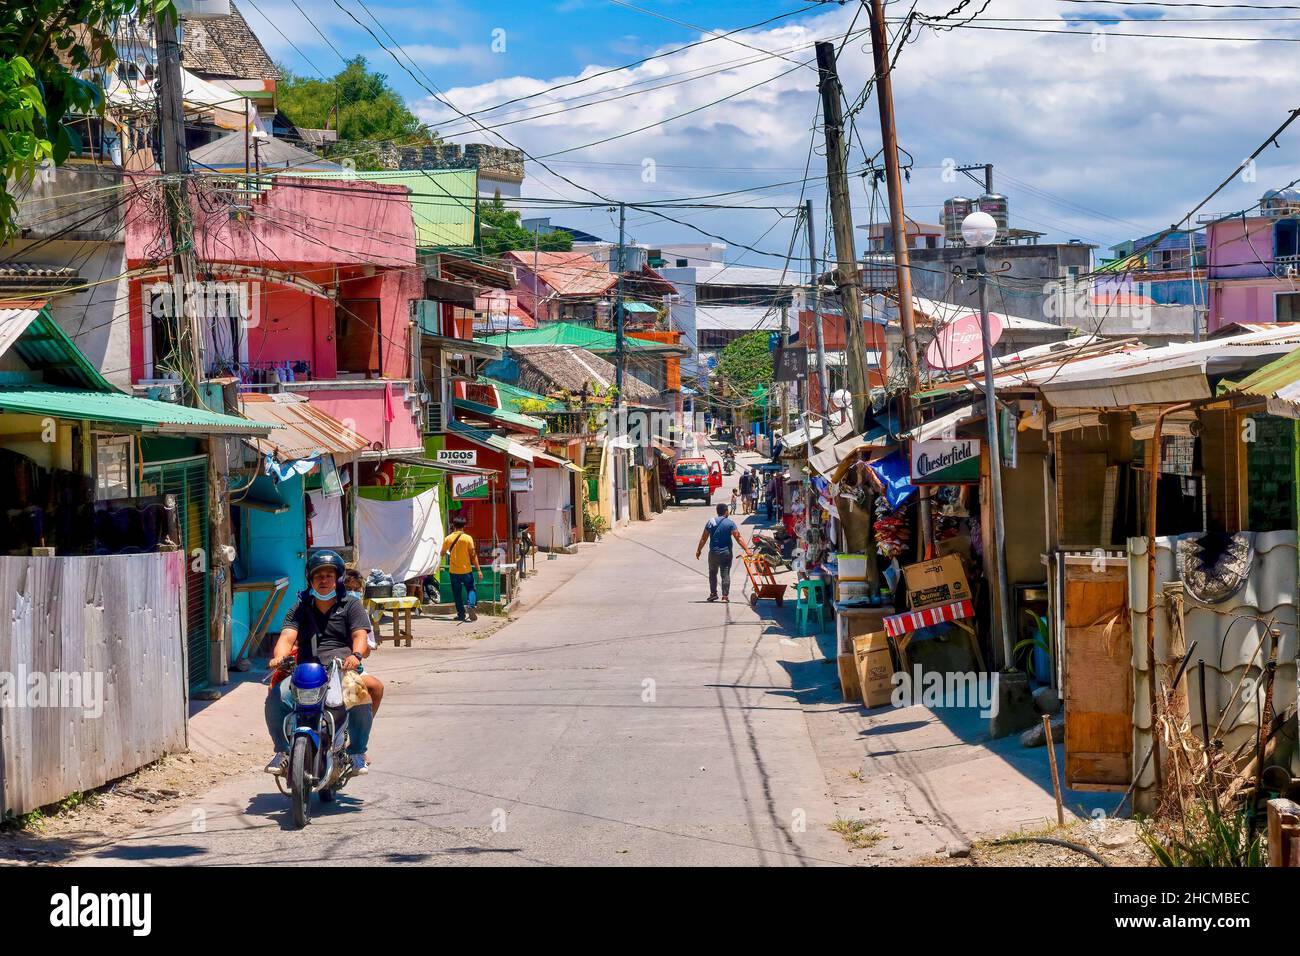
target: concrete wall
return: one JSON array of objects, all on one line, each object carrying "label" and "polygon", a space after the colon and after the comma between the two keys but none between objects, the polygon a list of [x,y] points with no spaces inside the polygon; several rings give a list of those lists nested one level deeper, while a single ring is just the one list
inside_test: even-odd
[{"label": "concrete wall", "polygon": [[116,386],[127,388],[131,381],[128,281],[122,275],[125,270],[125,247],[120,238],[115,241],[47,241],[33,247],[34,240],[19,240],[0,248],[0,260],[19,263],[75,267],[87,287],[73,293],[55,295],[48,299],[48,310],[60,327],[88,359]]},{"label": "concrete wall", "polygon": [[[1005,287],[1015,290],[1015,294],[995,288],[990,290],[990,308],[995,311],[1042,321],[1057,322],[1049,313],[1048,303],[1052,294],[1047,286],[1067,280],[1071,266],[1081,275],[1090,272],[1093,246],[1068,244],[1032,245],[991,247],[988,253],[988,267]],[[912,250],[911,257],[914,294],[978,309],[978,290],[976,281],[954,282],[953,269],[974,270],[976,263],[975,251],[965,247],[946,247],[941,249]]]},{"label": "concrete wall", "polygon": [[1209,281],[1207,322],[1210,333],[1230,323],[1270,323],[1275,321],[1275,295],[1280,292],[1294,292],[1300,288],[1300,281],[1273,276],[1274,244],[1274,227],[1278,220],[1272,217],[1251,217],[1244,220],[1236,219],[1209,226],[1207,262]]}]

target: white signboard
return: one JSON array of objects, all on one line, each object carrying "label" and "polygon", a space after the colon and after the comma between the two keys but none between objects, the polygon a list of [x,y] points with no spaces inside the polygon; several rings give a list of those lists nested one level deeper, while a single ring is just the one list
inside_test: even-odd
[{"label": "white signboard", "polygon": [[980,441],[975,439],[913,441],[911,449],[911,479],[914,484],[952,484],[978,482],[980,475]]},{"label": "white signboard", "polygon": [[436,453],[436,462],[440,463],[472,466],[476,465],[477,454],[476,450],[450,449],[438,449]]}]

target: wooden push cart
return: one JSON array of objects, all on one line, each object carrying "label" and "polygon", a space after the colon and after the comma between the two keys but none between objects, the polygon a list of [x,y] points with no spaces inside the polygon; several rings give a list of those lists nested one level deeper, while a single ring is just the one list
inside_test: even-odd
[{"label": "wooden push cart", "polygon": [[759,599],[768,598],[773,599],[779,608],[783,605],[787,585],[775,582],[773,569],[767,558],[761,554],[747,553],[742,556],[752,589],[749,598],[751,605],[756,604]]}]

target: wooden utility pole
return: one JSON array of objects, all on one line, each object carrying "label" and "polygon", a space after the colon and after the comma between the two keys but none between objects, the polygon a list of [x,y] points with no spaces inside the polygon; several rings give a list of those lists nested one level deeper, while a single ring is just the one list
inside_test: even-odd
[{"label": "wooden utility pole", "polygon": [[834,43],[821,41],[815,45],[819,74],[819,89],[822,99],[830,207],[837,258],[837,287],[845,320],[845,361],[849,388],[852,394],[852,414],[855,430],[862,427],[869,400],[863,337],[859,274],[856,256],[846,160],[847,153],[842,110],[842,92],[836,66]]},{"label": "wooden utility pole", "polygon": [[[789,410],[789,383],[785,381],[774,381],[774,386],[779,389],[780,426],[783,437],[790,432]],[[781,321],[779,341],[779,357],[783,363],[785,360],[785,353],[789,346],[789,306],[784,304],[781,307]]]},{"label": "wooden utility pole", "polygon": [[[870,21],[874,68],[890,214],[890,225],[895,262],[899,317],[907,362],[906,377],[907,388],[904,405],[904,428],[912,428],[922,423],[915,396],[919,388],[919,360],[913,312],[913,297],[907,236],[892,89],[892,75],[882,0],[871,0]],[[933,549],[928,490],[923,488],[918,493],[920,536],[924,557],[928,557]]]},{"label": "wooden utility pole", "polygon": [[[181,381],[182,401],[193,408],[207,408],[203,388],[204,371],[202,326],[194,310],[200,297],[196,295],[197,264],[194,253],[193,226],[188,195],[190,166],[186,147],[180,46],[177,34],[177,15],[172,8],[155,17],[163,184],[171,245],[172,317],[176,324],[174,361]],[[218,684],[228,681],[228,650],[230,646],[232,594],[231,589],[230,528],[226,479],[229,467],[226,438],[211,435],[207,441],[208,553],[186,555],[187,562],[202,561],[208,575],[210,594],[208,681]],[[225,412],[224,401],[217,411]]]}]

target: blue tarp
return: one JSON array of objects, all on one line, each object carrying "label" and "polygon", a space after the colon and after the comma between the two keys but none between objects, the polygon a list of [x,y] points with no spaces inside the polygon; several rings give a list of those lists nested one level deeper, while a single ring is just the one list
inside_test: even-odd
[{"label": "blue tarp", "polygon": [[918,489],[910,483],[910,460],[900,451],[895,451],[889,455],[870,463],[868,467],[883,487],[886,498],[891,508],[896,510]]}]

